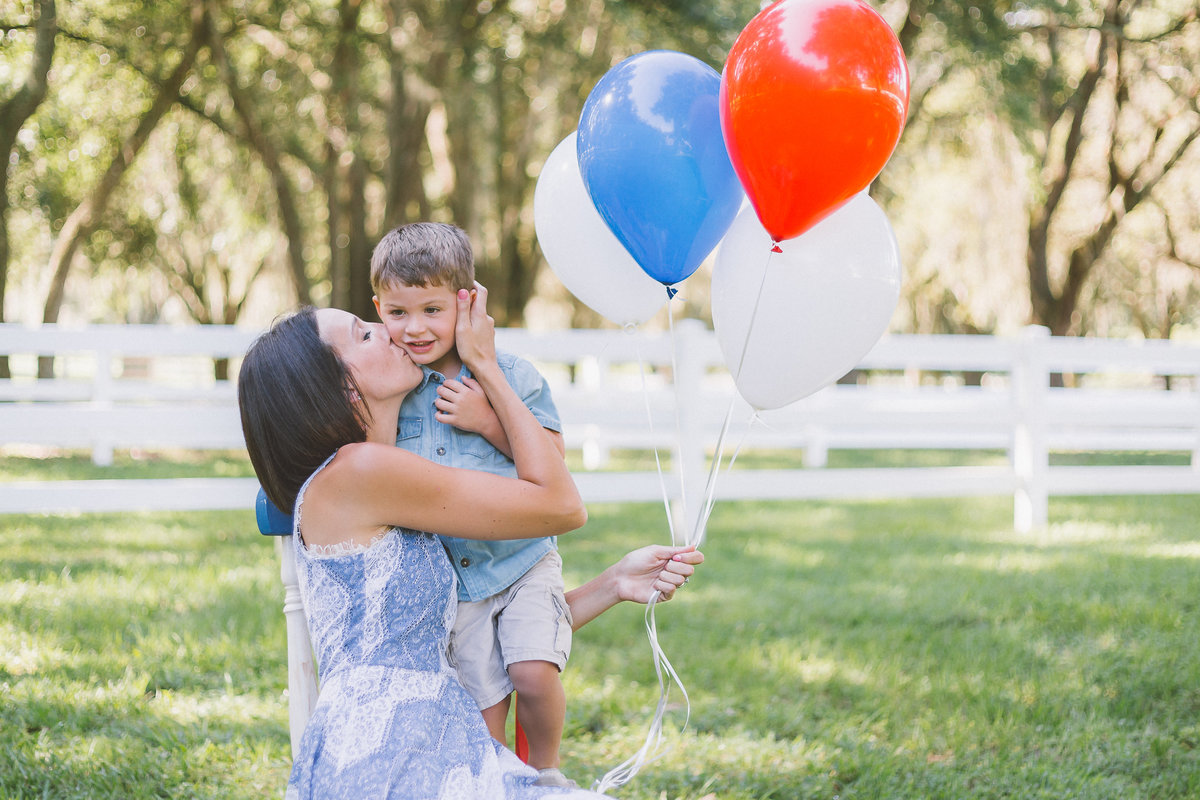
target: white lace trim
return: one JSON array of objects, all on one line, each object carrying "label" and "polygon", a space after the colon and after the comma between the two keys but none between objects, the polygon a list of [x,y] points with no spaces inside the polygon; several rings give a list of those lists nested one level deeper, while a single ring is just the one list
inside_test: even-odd
[{"label": "white lace trim", "polygon": [[327,545],[308,544],[304,539],[301,527],[302,509],[306,490],[315,476],[336,457],[336,450],[306,480],[298,492],[294,512],[294,531],[304,551],[313,558],[328,559],[365,552],[388,536],[396,528],[389,528],[375,535],[366,543],[350,541],[337,542]]},{"label": "white lace trim", "polygon": [[333,558],[365,552],[383,540],[393,529],[389,529],[378,534],[366,543],[350,541],[337,542],[326,545],[311,544],[304,543],[301,536],[301,540],[306,551],[311,557],[323,559]]}]

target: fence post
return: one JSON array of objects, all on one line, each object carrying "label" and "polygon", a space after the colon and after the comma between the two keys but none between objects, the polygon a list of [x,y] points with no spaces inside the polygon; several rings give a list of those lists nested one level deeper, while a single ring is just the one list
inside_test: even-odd
[{"label": "fence post", "polygon": [[[108,349],[100,349],[95,352],[92,401],[92,405],[106,410],[112,408],[113,400],[113,371],[114,353]],[[112,466],[114,459],[114,445],[111,434],[105,430],[97,430],[93,440],[92,461],[95,466]]]},{"label": "fence post", "polygon": [[1196,407],[1193,417],[1194,422],[1193,437],[1193,447],[1191,455],[1190,464],[1193,471],[1200,472],[1200,370],[1192,375],[1192,389]]},{"label": "fence post", "polygon": [[[582,457],[585,470],[595,470],[607,466],[610,460],[610,447],[604,434],[597,425],[584,425],[585,434],[582,445]],[[596,356],[588,354],[580,358],[575,364],[575,379],[576,387],[592,395],[601,390],[604,374],[607,370],[607,364],[601,362]]]},{"label": "fence post", "polygon": [[677,530],[683,542],[689,539],[703,510],[704,490],[707,476],[705,468],[706,450],[702,419],[700,414],[705,366],[703,354],[705,340],[709,333],[704,323],[695,319],[683,319],[676,325],[676,372],[674,376],[677,420],[677,437],[673,470],[678,482],[680,494],[673,506]]},{"label": "fence post", "polygon": [[1011,378],[1015,415],[1011,459],[1017,484],[1014,496],[1014,527],[1017,532],[1027,532],[1036,527],[1045,525],[1048,519],[1048,498],[1047,475],[1049,467],[1049,456],[1046,441],[1046,404],[1048,397],[1049,376],[1041,349],[1050,335],[1048,328],[1041,326],[1029,326],[1024,329],[1017,352],[1017,359],[1012,368]]},{"label": "fence post", "polygon": [[822,468],[828,466],[828,438],[824,429],[814,425],[805,425],[803,431],[802,463],[805,467],[814,468]]}]

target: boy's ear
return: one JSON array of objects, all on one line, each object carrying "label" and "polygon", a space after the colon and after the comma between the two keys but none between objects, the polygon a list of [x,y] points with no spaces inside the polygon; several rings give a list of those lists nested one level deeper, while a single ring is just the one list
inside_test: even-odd
[{"label": "boy's ear", "polygon": [[372,301],[379,317],[382,321],[383,317],[382,312],[380,307],[380,303],[379,299],[377,295],[372,295]]}]

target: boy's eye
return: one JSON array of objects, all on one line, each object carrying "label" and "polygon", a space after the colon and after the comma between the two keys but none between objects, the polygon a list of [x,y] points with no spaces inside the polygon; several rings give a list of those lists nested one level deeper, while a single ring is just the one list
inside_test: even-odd
[{"label": "boy's eye", "polygon": [[389,312],[390,316],[394,317],[398,317],[403,316],[404,312],[399,309],[394,309]]},{"label": "boy's eye", "polygon": [[439,312],[441,309],[438,307],[427,307],[424,312],[428,314],[433,314]]}]

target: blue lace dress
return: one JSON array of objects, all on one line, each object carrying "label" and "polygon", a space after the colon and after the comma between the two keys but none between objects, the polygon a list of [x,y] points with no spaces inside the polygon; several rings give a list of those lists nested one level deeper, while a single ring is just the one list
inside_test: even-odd
[{"label": "blue lace dress", "polygon": [[475,703],[460,684],[445,655],[456,606],[456,577],[440,542],[432,535],[394,528],[365,548],[319,553],[310,552],[300,539],[302,501],[307,482],[298,497],[294,536],[300,588],[322,681],[317,705],[302,738],[287,787],[286,800],[393,798],[397,800],[525,800],[529,798],[601,798],[598,794],[580,790],[535,786],[536,772],[490,736]]}]

